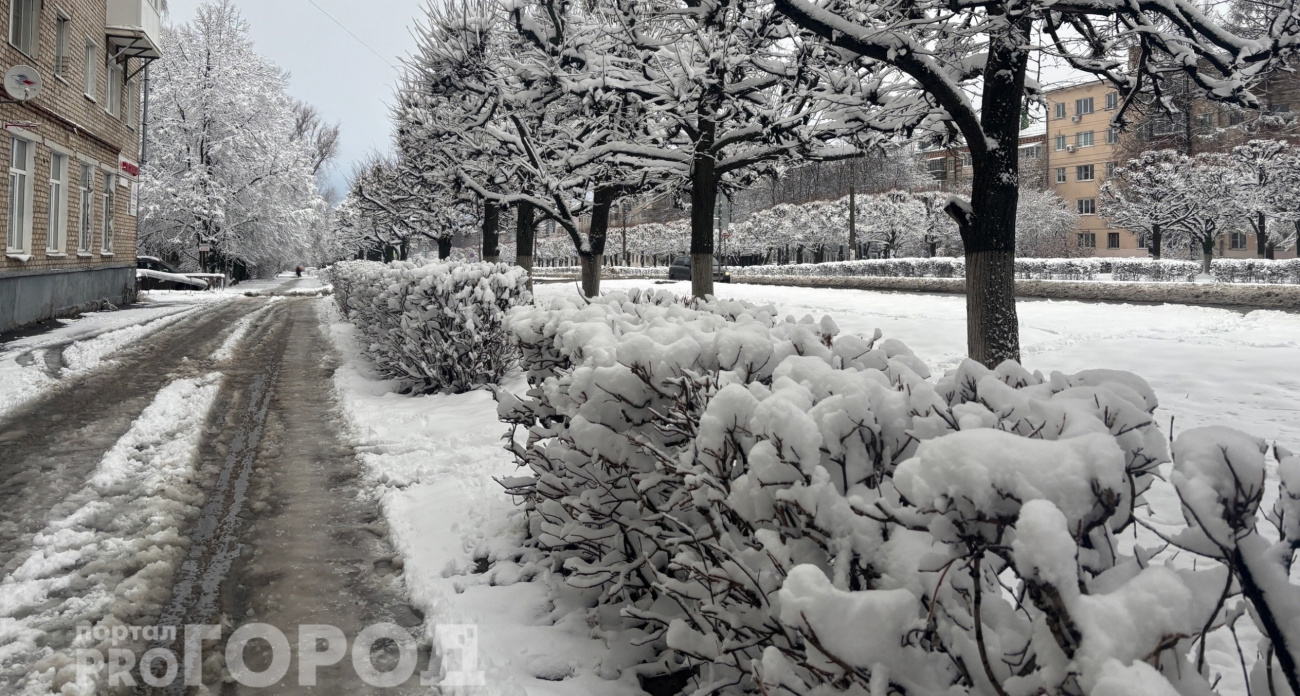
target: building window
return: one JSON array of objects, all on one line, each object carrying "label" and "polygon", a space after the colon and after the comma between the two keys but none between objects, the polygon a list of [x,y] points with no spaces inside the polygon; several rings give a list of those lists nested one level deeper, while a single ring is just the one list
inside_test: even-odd
[{"label": "building window", "polygon": [[10,0],[10,25],[9,42],[20,51],[32,57],[36,55],[37,25],[39,10],[39,0]]},{"label": "building window", "polygon": [[1091,97],[1076,100],[1076,115],[1081,117],[1082,116],[1094,113],[1094,99]]},{"label": "building window", "polygon": [[1106,144],[1118,144],[1120,137],[1119,129],[1115,127],[1112,127],[1107,130],[1106,139]]},{"label": "building window", "polygon": [[1066,116],[1066,104],[1063,102],[1054,104],[1054,114],[1056,119],[1064,119]]},{"label": "building window", "polygon": [[1095,179],[1094,165],[1090,164],[1086,165],[1081,165],[1076,167],[1076,180],[1081,182],[1092,181]]},{"label": "building window", "polygon": [[98,55],[98,47],[93,41],[87,40],[85,47],[85,62],[84,91],[85,95],[93,100],[96,99]]},{"label": "building window", "polygon": [[16,137],[11,137],[11,163],[9,177],[7,235],[7,250],[12,253],[29,254],[29,247],[31,224],[31,174],[33,166],[34,146],[27,141]]},{"label": "building window", "polygon": [[1057,135],[1055,139],[1055,149],[1058,151],[1062,151],[1066,149],[1066,135]]},{"label": "building window", "polygon": [[60,12],[56,20],[56,36],[54,70],[54,74],[61,78],[66,77],[68,41],[71,22],[70,17]]},{"label": "building window", "polygon": [[1118,108],[1119,98],[1118,92],[1108,92],[1106,95],[1106,110],[1114,110]]},{"label": "building window", "polygon": [[122,94],[124,83],[124,73],[121,64],[110,56],[106,63],[106,100],[105,109],[112,117],[119,117],[121,112]]},{"label": "building window", "polygon": [[931,175],[934,180],[943,181],[947,179],[947,163],[946,158],[936,158],[927,160],[927,170]]},{"label": "building window", "polygon": [[102,245],[101,252],[105,254],[112,254],[115,228],[114,222],[115,202],[115,175],[105,173],[103,182],[104,188],[101,197],[104,212],[102,228]]},{"label": "building window", "polygon": [[1055,180],[1057,184],[1063,184],[1067,182],[1066,173],[1066,168],[1061,167],[1055,169]]},{"label": "building window", "polygon": [[1198,131],[1203,132],[1208,132],[1214,130],[1217,126],[1217,119],[1215,113],[1206,113],[1197,115],[1195,123]]},{"label": "building window", "polygon": [[972,166],[972,162],[971,155],[967,154],[963,154],[961,157],[961,166],[964,168],[969,168]]},{"label": "building window", "polygon": [[68,159],[66,155],[56,152],[51,155],[47,248],[48,252],[61,253],[66,252],[66,237],[67,215],[66,194],[68,171]]},{"label": "building window", "polygon": [[1108,179],[1114,176],[1117,167],[1117,163],[1112,161],[1106,163],[1106,176]]},{"label": "building window", "polygon": [[1148,241],[1147,232],[1138,232],[1137,235],[1137,248],[1142,249],[1148,249],[1149,246]]},{"label": "building window", "polygon": [[1079,148],[1092,147],[1094,144],[1094,134],[1091,130],[1086,132],[1081,132],[1076,135],[1076,146]]},{"label": "building window", "polygon": [[1021,146],[1019,152],[1020,159],[1027,159],[1036,160],[1042,158],[1042,146],[1038,144]]},{"label": "building window", "polygon": [[94,222],[94,209],[93,190],[94,186],[93,171],[90,164],[82,163],[79,181],[79,207],[78,252],[88,254],[92,251]]},{"label": "building window", "polygon": [[1077,213],[1080,215],[1095,215],[1096,209],[1095,199],[1091,198],[1086,198],[1082,199],[1077,199]]},{"label": "building window", "polygon": [[1229,114],[1229,126],[1235,126],[1239,125],[1245,121],[1245,113],[1240,109],[1234,109]]},{"label": "building window", "polygon": [[1285,103],[1275,103],[1269,105],[1269,113],[1289,113],[1290,111],[1289,104]]},{"label": "building window", "polygon": [[1237,250],[1243,250],[1248,248],[1248,239],[1246,234],[1238,231],[1230,232],[1230,249]]},{"label": "building window", "polygon": [[1117,232],[1111,232],[1107,234],[1107,249],[1120,249],[1120,234]]},{"label": "building window", "polygon": [[1091,232],[1082,232],[1077,234],[1077,246],[1081,248],[1095,248],[1096,244],[1095,233]]},{"label": "building window", "polygon": [[139,121],[139,87],[136,81],[132,80],[127,82],[126,87],[126,106],[125,117],[128,128],[135,129]]}]

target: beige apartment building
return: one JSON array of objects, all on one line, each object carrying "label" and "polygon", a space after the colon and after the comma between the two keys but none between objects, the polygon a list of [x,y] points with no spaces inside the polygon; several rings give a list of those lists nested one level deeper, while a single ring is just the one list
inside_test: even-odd
[{"label": "beige apartment building", "polygon": [[143,67],[160,56],[161,25],[157,0],[6,0],[1,14],[5,39],[0,49],[0,73],[9,72],[11,86],[21,94],[0,104],[0,155],[9,165],[9,185],[0,189],[0,225],[6,229],[5,255],[0,259],[0,331],[61,314],[105,300],[119,305],[134,298]]}]

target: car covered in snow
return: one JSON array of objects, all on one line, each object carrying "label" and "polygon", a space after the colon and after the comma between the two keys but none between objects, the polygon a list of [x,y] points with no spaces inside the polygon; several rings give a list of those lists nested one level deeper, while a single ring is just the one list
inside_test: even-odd
[{"label": "car covered in snow", "polygon": [[[685,280],[689,281],[691,278],[691,258],[688,254],[674,258],[669,268],[668,275],[669,280]],[[714,258],[713,263],[713,278],[715,282],[730,282],[730,273],[720,266],[718,259]]]},{"label": "car covered in snow", "polygon": [[155,257],[147,256],[138,256],[137,261],[137,287],[141,290],[209,290],[209,285],[207,281],[190,277],[180,273],[168,264]]}]

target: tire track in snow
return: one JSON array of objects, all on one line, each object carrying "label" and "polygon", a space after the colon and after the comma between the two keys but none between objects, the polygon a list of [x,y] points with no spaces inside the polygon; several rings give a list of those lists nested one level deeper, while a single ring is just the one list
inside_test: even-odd
[{"label": "tire track in snow", "polygon": [[75,682],[74,650],[107,647],[77,634],[77,626],[112,626],[157,614],[162,601],[149,589],[167,580],[184,552],[184,539],[175,532],[197,513],[196,503],[201,494],[193,478],[203,424],[218,394],[221,374],[214,373],[175,381],[162,389],[131,427],[101,460],[86,485],[68,500],[76,509],[69,515],[53,521],[36,535],[32,550],[0,583],[0,685],[6,685],[4,692],[31,695],[57,693],[71,682],[85,694],[98,693],[96,684]]}]

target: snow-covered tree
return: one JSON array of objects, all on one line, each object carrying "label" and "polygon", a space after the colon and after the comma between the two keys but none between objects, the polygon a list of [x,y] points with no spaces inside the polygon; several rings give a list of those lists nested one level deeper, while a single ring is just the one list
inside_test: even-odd
[{"label": "snow-covered tree", "polygon": [[1054,192],[1031,189],[1022,189],[1017,212],[1017,224],[1016,251],[1018,257],[1061,258],[1077,254],[1077,246],[1070,243],[1070,235],[1074,233],[1078,220],[1078,214]]},{"label": "snow-covered tree", "polygon": [[1130,230],[1146,241],[1151,256],[1157,259],[1163,257],[1165,234],[1183,222],[1191,211],[1182,184],[1191,163],[1187,157],[1173,150],[1157,150],[1146,152],[1116,168],[1103,184],[1099,192],[1100,214],[1112,225]]},{"label": "snow-covered tree", "polygon": [[882,257],[888,258],[911,254],[919,250],[925,233],[925,212],[919,201],[909,193],[902,191],[892,191],[881,194],[860,198],[858,202],[859,226],[867,232],[863,240],[880,245]]},{"label": "snow-covered tree", "polygon": [[1274,258],[1275,249],[1288,247],[1296,229],[1295,223],[1300,221],[1300,153],[1287,142],[1275,140],[1254,140],[1233,148],[1231,154],[1232,161],[1243,171],[1242,183],[1236,195],[1246,215],[1246,220],[1255,236],[1257,255],[1262,258]]},{"label": "snow-covered tree", "polygon": [[318,192],[315,175],[334,156],[333,129],[286,95],[287,75],[256,52],[245,21],[231,0],[214,0],[200,5],[192,22],[163,29],[163,58],[151,67],[150,159],[141,174],[140,251],[163,256],[191,268],[198,267],[200,244],[213,249],[204,258],[208,271],[223,266],[240,276],[247,272],[270,273],[313,257],[317,234],[325,227],[325,204]]},{"label": "snow-covered tree", "polygon": [[1229,155],[1204,153],[1188,159],[1188,165],[1176,180],[1184,210],[1183,218],[1170,229],[1169,242],[1201,253],[1204,273],[1210,273],[1215,243],[1221,235],[1247,226],[1248,210],[1239,194],[1249,182],[1248,176]]},{"label": "snow-covered tree", "polygon": [[1131,2],[1032,0],[878,2],[874,0],[774,0],[777,9],[872,72],[866,83],[880,87],[858,91],[864,125],[891,132],[932,124],[941,135],[959,135],[969,149],[973,167],[971,203],[949,207],[960,226],[967,258],[968,351],[971,357],[990,366],[1020,354],[1014,290],[1015,219],[1020,186],[1017,142],[1026,101],[1040,98],[1040,87],[1026,75],[1033,54],[1044,49],[1076,70],[1098,76],[1121,92],[1115,120],[1121,121],[1138,95],[1159,91],[1167,75],[1186,75],[1198,96],[1257,108],[1260,103],[1248,85],[1284,64],[1297,51],[1300,20],[1289,3],[1264,10],[1273,18],[1263,36],[1246,38],[1233,34],[1191,0],[1135,0]]}]

